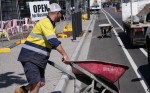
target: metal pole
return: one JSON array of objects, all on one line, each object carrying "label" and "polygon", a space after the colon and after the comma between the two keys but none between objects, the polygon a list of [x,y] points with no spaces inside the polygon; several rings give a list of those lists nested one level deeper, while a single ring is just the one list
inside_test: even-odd
[{"label": "metal pole", "polygon": [[132,6],[132,0],[130,0],[130,4],[131,10],[131,26],[133,23],[133,17]]},{"label": "metal pole", "polygon": [[79,17],[79,10],[76,14],[76,26],[77,30],[76,28],[77,36],[78,37],[79,37],[80,31],[79,20],[80,22]]},{"label": "metal pole", "polygon": [[17,13],[19,21],[19,32],[21,32],[21,36],[20,40],[23,39],[24,39],[22,28],[22,22],[20,14],[19,1],[20,0],[17,0],[16,3]]},{"label": "metal pole", "polygon": [[74,1],[75,10],[74,8],[75,12],[76,14],[79,10],[78,5],[78,0],[74,0]]},{"label": "metal pole", "polygon": [[73,40],[76,40],[76,38],[78,34],[77,30],[78,26],[77,28],[78,20],[77,19],[78,5],[78,0],[74,0],[74,10],[73,8],[74,11],[72,15],[72,19],[73,33]]},{"label": "metal pole", "polygon": [[82,29],[82,12],[80,10],[79,15],[79,32],[81,35]]},{"label": "metal pole", "polygon": [[87,3],[88,6],[87,7],[87,13],[88,15],[87,20],[90,20],[90,0],[87,0],[88,5]]},{"label": "metal pole", "polygon": [[1,18],[1,23],[2,21],[2,13],[1,4],[1,0],[0,1],[0,10],[1,16],[0,14]]},{"label": "metal pole", "polygon": [[122,0],[121,0],[121,6],[123,2]]},{"label": "metal pole", "polygon": [[[2,23],[2,9],[1,4],[2,6],[1,2],[3,1],[0,0],[0,12],[1,16],[0,14],[1,18],[1,25]],[[1,35],[0,39],[1,37],[2,46],[3,48],[3,39]],[[4,28],[0,29],[3,30],[3,29]]]},{"label": "metal pole", "polygon": [[[71,1],[70,0],[66,0],[65,4],[66,2],[66,11],[65,9],[66,13],[65,15],[66,17],[66,22],[67,20],[68,21],[71,15]],[[67,23],[68,23],[69,22],[67,22]]]},{"label": "metal pole", "polygon": [[71,40],[76,40],[76,32],[75,21],[76,21],[75,18],[75,13],[72,13],[72,22],[73,34],[72,32],[73,36],[73,39]]}]

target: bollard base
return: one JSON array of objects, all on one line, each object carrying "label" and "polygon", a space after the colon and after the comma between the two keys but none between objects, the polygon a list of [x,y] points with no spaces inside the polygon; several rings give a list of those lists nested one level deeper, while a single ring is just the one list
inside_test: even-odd
[{"label": "bollard base", "polygon": [[22,44],[26,43],[25,42],[25,40],[20,40],[16,42],[17,45]]},{"label": "bollard base", "polygon": [[67,38],[67,35],[63,33],[59,33],[56,35],[60,38]]},{"label": "bollard base", "polygon": [[71,39],[72,42],[79,42],[79,40],[75,39]]}]

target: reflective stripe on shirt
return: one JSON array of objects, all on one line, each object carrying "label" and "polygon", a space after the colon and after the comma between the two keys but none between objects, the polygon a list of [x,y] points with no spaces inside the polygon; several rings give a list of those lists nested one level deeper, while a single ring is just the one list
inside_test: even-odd
[{"label": "reflective stripe on shirt", "polygon": [[29,34],[34,37],[40,38],[41,39],[46,40],[46,38],[44,36],[36,34],[32,32]]},{"label": "reflective stripe on shirt", "polygon": [[48,40],[53,38],[57,38],[55,34],[53,34],[47,37],[47,39],[42,35],[34,34],[36,33],[31,32],[30,35],[31,36],[39,38],[44,40]]},{"label": "reflective stripe on shirt", "polygon": [[53,38],[57,38],[55,34],[51,35],[50,34],[47,38],[47,40],[49,40]]},{"label": "reflective stripe on shirt", "polygon": [[47,56],[51,55],[50,54],[49,52],[42,50],[38,48],[37,48],[24,44],[23,47],[24,48],[37,52]]}]

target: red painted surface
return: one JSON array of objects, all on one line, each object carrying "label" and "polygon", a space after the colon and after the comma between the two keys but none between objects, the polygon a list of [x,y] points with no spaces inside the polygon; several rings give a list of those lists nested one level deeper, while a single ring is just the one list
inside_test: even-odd
[{"label": "red painted surface", "polygon": [[[77,61],[73,63],[75,63],[75,64],[81,67],[89,72],[102,78],[112,83],[116,82],[125,72],[128,68],[128,67],[123,65],[117,64],[109,63],[98,61]],[[74,74],[83,74],[83,73],[74,68],[72,69]]]}]

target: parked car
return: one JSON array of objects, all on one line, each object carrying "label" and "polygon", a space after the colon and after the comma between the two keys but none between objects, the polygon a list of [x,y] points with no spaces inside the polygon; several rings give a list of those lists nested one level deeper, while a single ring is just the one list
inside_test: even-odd
[{"label": "parked car", "polygon": [[146,32],[146,43],[147,51],[148,53],[147,52],[148,58],[148,62],[150,65],[150,26],[149,26]]},{"label": "parked car", "polygon": [[104,9],[104,7],[109,7],[109,4],[106,2],[105,1],[102,5]]},{"label": "parked car", "polygon": [[117,3],[119,2],[113,2],[112,6],[113,4],[113,7],[117,6]]},{"label": "parked car", "polygon": [[[146,33],[145,37],[147,50],[148,54],[147,52],[148,58],[148,62],[150,65],[150,26],[149,26],[146,31]],[[146,22],[150,24],[150,14],[149,12],[145,18],[144,16],[144,22]]]}]

